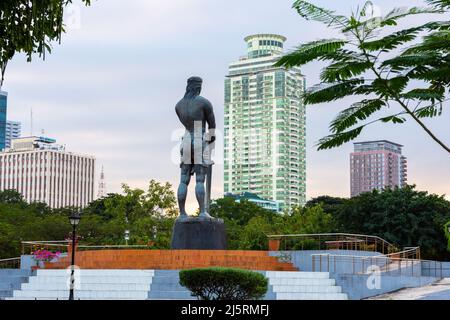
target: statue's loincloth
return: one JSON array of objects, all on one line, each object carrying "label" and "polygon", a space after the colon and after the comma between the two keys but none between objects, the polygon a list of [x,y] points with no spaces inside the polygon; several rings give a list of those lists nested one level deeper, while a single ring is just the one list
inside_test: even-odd
[{"label": "statue's loincloth", "polygon": [[199,172],[213,163],[211,159],[211,153],[213,146],[213,144],[206,140],[205,134],[192,134],[187,130],[184,136],[183,136],[180,148],[181,161],[180,162],[180,167],[183,168],[189,169],[191,175]]}]

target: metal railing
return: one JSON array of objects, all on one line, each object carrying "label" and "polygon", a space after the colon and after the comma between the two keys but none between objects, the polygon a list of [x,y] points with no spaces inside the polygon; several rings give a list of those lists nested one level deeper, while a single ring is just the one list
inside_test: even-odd
[{"label": "metal railing", "polygon": [[3,259],[0,259],[0,269],[20,269],[21,258],[19,257],[15,258]]},{"label": "metal railing", "polygon": [[62,253],[68,251],[68,249],[70,241],[68,240],[63,240],[59,241],[22,241],[21,244],[21,249],[22,255],[29,254],[39,249],[42,250],[58,251]]},{"label": "metal railing", "polygon": [[400,251],[396,246],[377,236],[343,233],[325,233],[323,234],[301,234],[279,235],[269,235],[267,236],[269,240],[280,240],[280,250],[325,250],[336,249],[379,252],[383,254],[388,254]]},{"label": "metal railing", "polygon": [[[53,251],[58,251],[62,253],[68,252],[70,246],[71,240],[64,240],[60,241],[21,241],[22,249],[22,254],[30,254],[34,251],[38,249],[43,249]],[[140,245],[95,245],[83,244],[79,243],[77,246],[77,251],[97,250],[101,250],[140,249],[152,249],[152,244]]]},{"label": "metal railing", "polygon": [[361,274],[372,274],[376,272],[388,275],[399,276],[426,276],[442,278],[443,272],[443,266],[442,262],[410,258],[394,257],[391,255],[363,256],[349,255],[315,254],[312,254],[312,271],[338,273]]}]

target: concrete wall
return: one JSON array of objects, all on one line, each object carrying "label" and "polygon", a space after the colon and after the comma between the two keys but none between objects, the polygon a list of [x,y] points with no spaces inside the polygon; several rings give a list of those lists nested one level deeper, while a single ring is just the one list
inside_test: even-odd
[{"label": "concrete wall", "polygon": [[[389,271],[380,273],[366,274],[358,274],[363,270],[367,271],[367,268],[371,265],[385,266],[389,260],[384,258],[370,259],[370,257],[374,257],[380,255],[380,253],[374,252],[354,251],[348,250],[307,250],[303,251],[272,251],[269,255],[278,256],[290,255],[292,263],[301,271],[313,271],[312,260],[312,255],[319,254],[358,256],[355,258],[349,257],[344,260],[337,258],[335,263],[333,256],[328,259],[325,255],[322,259],[322,266],[321,271],[325,271],[330,272],[331,277],[335,279],[338,286],[341,286],[343,291],[349,295],[349,299],[357,300],[374,296],[398,290],[403,288],[423,286],[434,282],[439,279],[441,270],[439,263],[435,263],[438,269],[436,269],[434,262],[413,263],[409,262],[401,264],[393,263],[389,265]],[[450,262],[442,262],[442,277],[450,277]],[[315,271],[320,271],[320,263],[318,257],[315,261],[316,268]],[[367,260],[360,257],[368,257]]]},{"label": "concrete wall", "polygon": [[377,278],[376,274],[370,275],[340,274],[332,274],[331,276],[335,278],[337,285],[342,287],[343,292],[347,293],[350,300],[358,300],[386,293],[398,290],[403,288],[425,286],[438,280],[437,278],[431,277],[401,276],[395,276],[383,275]]},{"label": "concrete wall", "polygon": [[423,261],[422,264],[422,275],[424,276],[439,277],[442,273],[442,278],[446,278],[450,277],[450,262],[439,262],[435,263],[432,261]]},{"label": "concrete wall", "polygon": [[[36,266],[37,264],[38,263],[34,260],[33,255],[23,255],[22,254],[21,259],[20,269],[29,270],[30,270],[32,266]],[[67,253],[62,253],[59,258],[62,258],[67,256]],[[41,263],[41,267],[43,267],[45,263]],[[59,259],[54,259],[53,262],[58,260]]]}]

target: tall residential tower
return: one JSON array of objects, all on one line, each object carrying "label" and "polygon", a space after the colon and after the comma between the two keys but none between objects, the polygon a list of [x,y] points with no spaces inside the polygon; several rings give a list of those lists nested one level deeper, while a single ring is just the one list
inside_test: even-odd
[{"label": "tall residential tower", "polygon": [[224,133],[224,193],[241,194],[245,192],[251,192],[264,199],[275,201],[283,208],[305,204],[306,155],[305,143],[305,108],[300,98],[305,86],[305,79],[298,68],[287,69],[273,66],[282,54],[285,37],[272,34],[257,34],[244,38],[248,48],[247,55],[229,65],[229,72],[225,80]]},{"label": "tall residential tower", "polygon": [[406,184],[407,176],[407,166],[406,157],[402,156],[402,145],[384,140],[374,141],[354,143],[354,151],[350,156],[350,168],[351,190],[351,197],[355,196],[363,192],[369,192],[375,189],[380,190],[387,187],[391,188],[397,186],[401,187]]},{"label": "tall residential tower", "polygon": [[0,91],[0,151],[4,149],[5,148],[6,136],[6,129],[7,109],[7,93],[2,91]]}]

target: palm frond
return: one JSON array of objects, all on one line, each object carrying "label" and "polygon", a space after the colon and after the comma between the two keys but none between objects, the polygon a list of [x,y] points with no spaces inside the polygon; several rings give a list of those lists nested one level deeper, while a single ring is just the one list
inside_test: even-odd
[{"label": "palm frond", "polygon": [[413,99],[423,101],[443,101],[444,99],[444,92],[437,90],[434,88],[418,88],[408,91],[400,96],[406,99]]},{"label": "palm frond", "polygon": [[415,67],[419,65],[427,65],[435,62],[438,57],[437,53],[431,52],[422,52],[418,53],[406,53],[391,59],[386,60],[382,62],[381,67],[390,67],[394,71],[400,71],[411,67]]},{"label": "palm frond", "polygon": [[380,97],[385,98],[401,92],[405,89],[409,81],[409,78],[405,76],[398,76],[388,79],[377,79],[372,82],[373,89]]},{"label": "palm frond", "polygon": [[305,104],[313,104],[333,101],[354,94],[357,87],[365,82],[364,79],[349,79],[341,82],[329,84],[325,83],[322,83],[314,86],[308,90],[303,94],[303,100]]},{"label": "palm frond", "polygon": [[340,146],[345,143],[354,139],[361,133],[365,125],[363,125],[356,128],[349,130],[350,131],[340,132],[335,134],[329,135],[319,140],[318,144],[318,150],[322,150],[329,149]]},{"label": "palm frond", "polygon": [[294,2],[293,7],[302,17],[308,20],[311,20],[323,23],[331,27],[339,27],[341,28],[346,26],[349,22],[348,18],[344,16],[340,15],[336,15],[334,11],[328,10],[317,6],[310,3],[302,0],[298,0]]},{"label": "palm frond", "polygon": [[445,12],[440,8],[420,7],[415,7],[409,8],[401,7],[399,8],[395,8],[382,18],[380,22],[380,27],[388,25],[392,26],[393,25],[397,25],[397,20],[408,16],[420,14],[426,14],[441,13]]},{"label": "palm frond", "polygon": [[416,110],[414,112],[415,115],[420,118],[431,118],[436,116],[440,116],[442,113],[442,103],[437,104],[439,105],[432,105],[423,107]]},{"label": "palm frond", "polygon": [[283,56],[276,62],[275,66],[283,66],[288,68],[295,66],[300,66],[314,60],[318,59],[327,55],[335,51],[344,46],[347,42],[346,40],[338,39],[324,39],[310,42],[301,45],[296,49],[292,52]]},{"label": "palm frond", "polygon": [[353,104],[348,108],[340,112],[336,118],[331,122],[330,126],[330,130],[335,133],[342,132],[356,124],[357,124],[358,120],[364,120],[377,111],[386,106],[386,102],[380,99],[367,99]]},{"label": "palm frond", "polygon": [[384,117],[379,119],[380,121],[385,122],[392,122],[398,124],[400,124],[406,122],[406,119],[402,117],[398,117],[397,115],[392,115],[390,116]]},{"label": "palm frond", "polygon": [[438,8],[444,9],[446,8],[450,8],[450,0],[426,0],[426,2]]},{"label": "palm frond", "polygon": [[424,37],[422,42],[407,49],[402,53],[405,55],[423,52],[430,52],[437,51],[450,52],[450,32],[449,28],[450,24],[449,22],[446,29],[442,29],[439,31],[434,32]]},{"label": "palm frond", "polygon": [[373,62],[365,60],[352,60],[350,59],[346,61],[340,61],[332,64],[322,70],[320,77],[323,82],[333,82],[345,80],[361,74],[373,66]]}]

